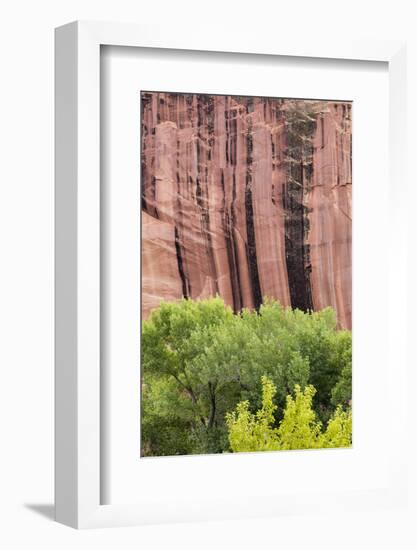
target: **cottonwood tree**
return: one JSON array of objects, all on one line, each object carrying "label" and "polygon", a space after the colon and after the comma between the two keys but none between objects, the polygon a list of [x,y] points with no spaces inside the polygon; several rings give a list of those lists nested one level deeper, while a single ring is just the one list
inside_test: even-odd
[{"label": "cottonwood tree", "polygon": [[312,407],[312,403],[315,392],[314,386],[309,385],[303,391],[297,384],[294,389],[294,397],[288,394],[283,417],[278,427],[275,427],[275,414],[277,408],[273,401],[276,389],[271,380],[264,376],[262,380],[262,407],[254,414],[250,413],[248,401],[239,402],[235,411],[227,414],[226,419],[229,431],[229,439],[232,452],[270,451],[279,450],[312,449],[336,447],[351,447],[352,435],[352,416],[350,410],[345,411],[339,405],[327,424],[327,428],[323,430],[322,425]]},{"label": "cottonwood tree", "polygon": [[[262,407],[262,376],[267,376],[274,386],[275,425],[282,420],[287,398],[299,385],[301,392],[311,383],[316,389],[312,406],[319,420],[326,424],[340,402],[345,406],[350,402],[351,334],[337,329],[335,314],[331,309],[309,313],[281,306],[278,302],[266,299],[258,311],[245,310],[236,314],[218,297],[199,301],[189,299],[171,303],[163,302],[142,325],[142,453],[152,455],[181,454],[229,451],[230,447],[225,417],[241,401],[248,401],[248,411],[252,413]],[[343,400],[337,400],[343,393]]]}]

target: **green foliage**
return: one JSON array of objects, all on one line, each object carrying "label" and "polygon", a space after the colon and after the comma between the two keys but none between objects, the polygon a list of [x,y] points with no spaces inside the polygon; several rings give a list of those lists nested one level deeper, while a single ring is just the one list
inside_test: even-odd
[{"label": "green foliage", "polygon": [[200,301],[186,300],[161,304],[142,325],[142,382],[143,386],[142,427],[142,452],[146,455],[159,455],[223,452],[231,450],[225,416],[244,400],[247,414],[263,409],[263,394],[262,377],[266,376],[275,389],[271,402],[274,407],[275,425],[282,421],[288,395],[298,390],[303,392],[311,383],[317,391],[311,396],[313,409],[319,421],[326,424],[341,403],[345,408],[350,402],[351,332],[337,330],[335,314],[330,308],[318,312],[308,313],[281,306],[278,302],[266,299],[258,312],[245,310],[235,315],[220,297]]},{"label": "green foliage", "polygon": [[352,422],[351,411],[345,411],[339,406],[328,423],[326,431],[322,432],[322,424],[318,420],[312,406],[315,389],[310,385],[305,387],[304,392],[297,384],[294,389],[295,398],[288,394],[284,414],[278,428],[274,427],[276,407],[273,403],[273,398],[276,392],[275,386],[265,375],[262,379],[262,407],[253,415],[249,410],[249,401],[243,401],[238,404],[235,411],[226,415],[226,420],[229,432],[229,439],[231,450],[237,452],[328,448],[333,447],[347,447],[351,446],[352,430]]},{"label": "green foliage", "polygon": [[311,385],[307,386],[303,392],[297,384],[294,389],[295,397],[288,395],[283,419],[280,424],[278,432],[278,436],[281,449],[285,450],[300,449],[308,449],[319,448],[323,446],[322,441],[321,423],[317,421],[316,414],[312,407],[313,398],[316,392],[315,388]]},{"label": "green foliage", "polygon": [[333,448],[336,447],[349,447],[352,443],[352,414],[351,409],[344,411],[340,404],[336,410],[331,419],[329,420],[324,439],[323,447]]},{"label": "green foliage", "polygon": [[345,406],[350,404],[352,397],[352,351],[350,345],[344,352],[340,360],[340,364],[342,365],[341,373],[339,378],[332,390],[331,395],[331,401],[334,406],[341,404]]},{"label": "green foliage", "polygon": [[264,375],[262,378],[262,407],[254,414],[250,413],[248,400],[243,401],[238,404],[235,412],[226,413],[226,421],[229,431],[229,439],[231,450],[235,452],[268,451],[280,449],[280,444],[278,436],[278,430],[273,428],[274,418],[274,414],[277,406],[273,404],[273,398],[276,392],[274,384]]},{"label": "green foliage", "polygon": [[179,425],[185,426],[183,422],[177,422],[178,417],[191,412],[192,420],[186,434],[179,438],[183,445],[191,445],[192,450],[187,453],[221,452],[227,441],[227,435],[224,421],[219,422],[224,416],[230,397],[234,406],[239,396],[235,389],[236,383],[231,374],[213,361],[202,361],[200,356],[210,350],[212,334],[218,326],[223,327],[224,333],[228,333],[227,327],[232,326],[236,320],[231,308],[226,308],[220,297],[207,300],[197,301],[183,299],[179,302],[164,303],[143,323],[142,334],[142,355],[143,381],[151,393],[160,378],[170,381],[181,399],[172,401],[162,400],[159,405],[159,415],[150,415],[147,407],[148,395],[143,396],[144,407],[141,413],[147,428],[142,439],[142,454],[153,454],[156,446],[159,450],[158,454],[178,454],[169,446],[161,451],[158,442],[160,438],[160,417],[166,420],[164,427],[176,432]]},{"label": "green foliage", "polygon": [[174,380],[166,377],[157,377],[147,376],[146,381],[142,385],[142,420],[141,424],[142,436],[142,454],[155,456],[164,455],[189,454],[193,448],[191,433],[194,422],[194,413],[189,399],[178,391]]}]

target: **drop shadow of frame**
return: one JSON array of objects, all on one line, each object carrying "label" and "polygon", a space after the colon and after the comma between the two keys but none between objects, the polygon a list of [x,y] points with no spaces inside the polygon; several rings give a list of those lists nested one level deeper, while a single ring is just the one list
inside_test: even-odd
[{"label": "drop shadow of frame", "polygon": [[29,510],[35,513],[42,516],[48,520],[55,521],[55,506],[52,504],[24,503],[24,507]]}]

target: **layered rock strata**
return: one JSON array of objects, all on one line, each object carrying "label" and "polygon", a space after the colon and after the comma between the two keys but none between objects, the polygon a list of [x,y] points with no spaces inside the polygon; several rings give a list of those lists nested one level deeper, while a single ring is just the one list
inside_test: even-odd
[{"label": "layered rock strata", "polygon": [[141,93],[142,264],[142,314],[144,319],[163,300],[176,300],[183,296],[198,299],[220,294],[237,312],[244,307],[258,308],[266,296],[276,298],[283,304],[306,310],[318,310],[330,305],[336,310],[340,327],[351,328],[351,104],[338,102],[147,92]]}]

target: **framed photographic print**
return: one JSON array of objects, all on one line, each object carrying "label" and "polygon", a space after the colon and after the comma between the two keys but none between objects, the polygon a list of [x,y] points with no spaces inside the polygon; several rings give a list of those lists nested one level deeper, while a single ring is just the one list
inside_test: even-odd
[{"label": "framed photographic print", "polygon": [[351,447],[351,386],[351,270],[352,106],[351,102],[142,91],[140,100],[142,117],[141,260],[142,368],[141,456],[148,456]]},{"label": "framed photographic print", "polygon": [[[404,409],[396,405],[405,389],[406,361],[403,331],[405,300],[394,298],[399,282],[406,280],[405,255],[400,245],[406,231],[399,190],[403,182],[405,53],[403,43],[383,41],[326,43],[246,36],[243,32],[214,38],[205,32],[181,38],[173,32],[130,25],[76,22],[56,30],[56,520],[77,527],[261,516],[339,507],[344,510],[401,504],[405,498]],[[385,446],[387,425],[395,437],[395,445]],[[393,396],[389,389],[394,379],[399,391]]]}]

